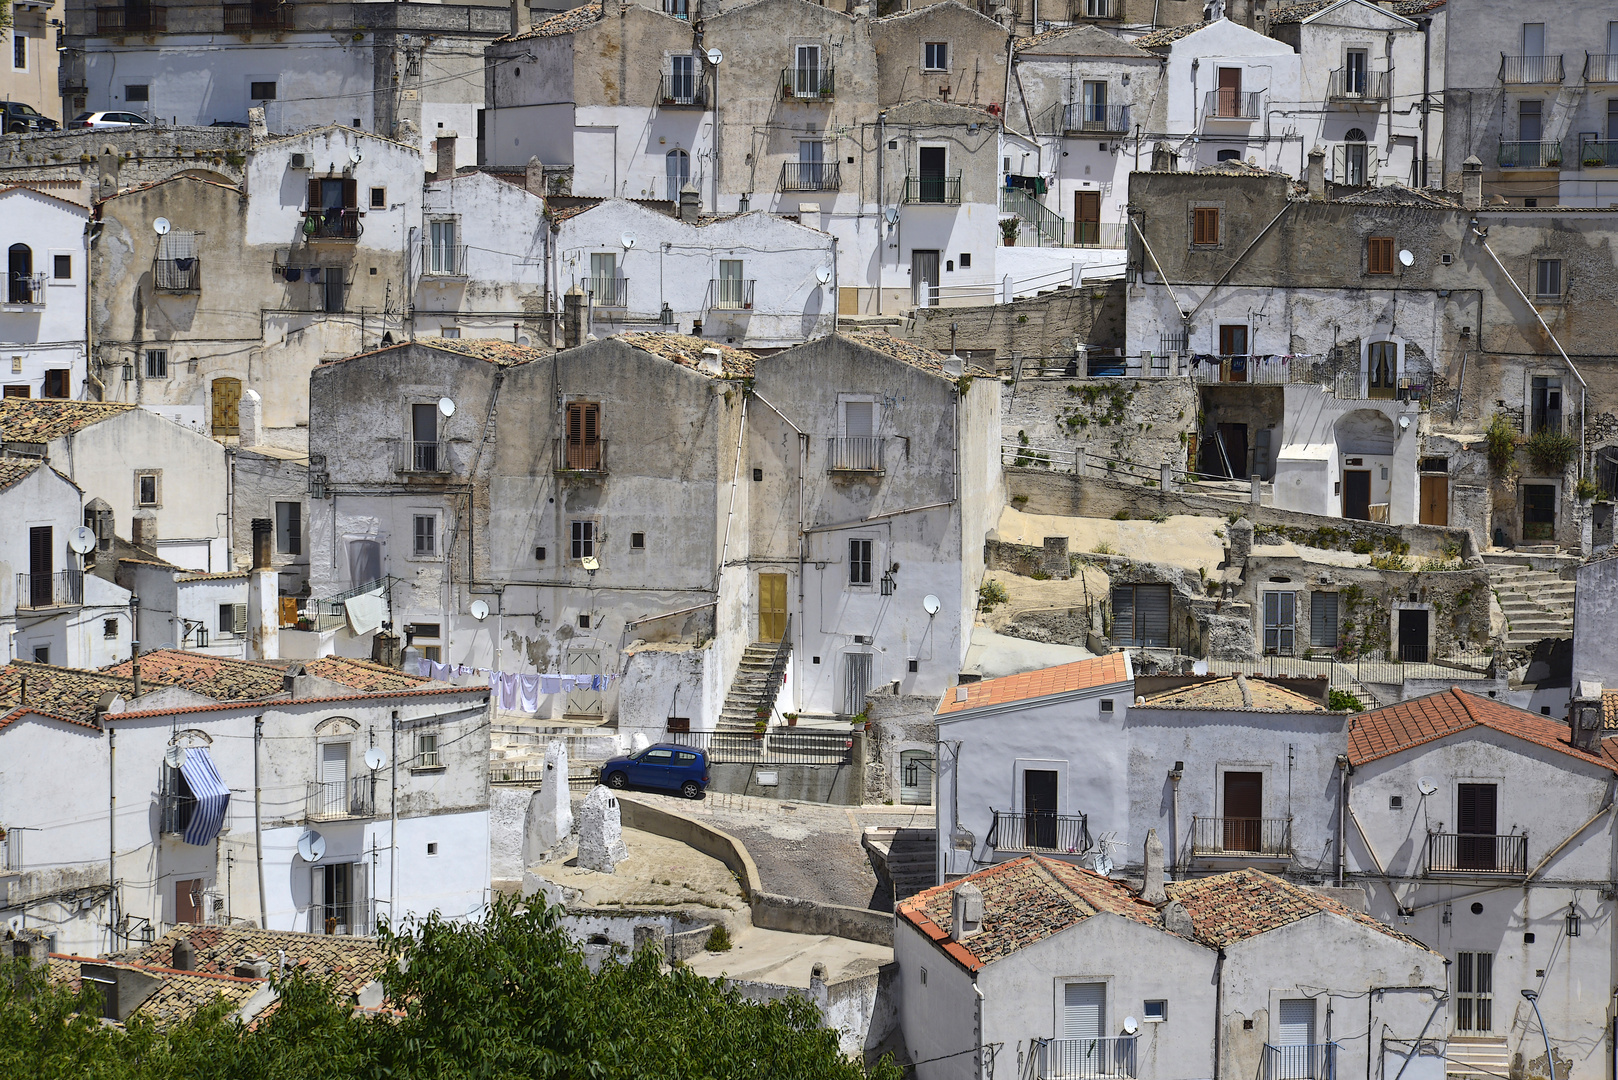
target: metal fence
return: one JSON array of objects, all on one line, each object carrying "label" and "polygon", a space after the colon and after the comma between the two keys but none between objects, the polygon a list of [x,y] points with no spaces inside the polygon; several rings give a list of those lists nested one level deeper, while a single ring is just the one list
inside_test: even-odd
[{"label": "metal fence", "polygon": [[[490,767],[490,784],[539,787],[543,784],[545,776],[545,767],[505,767],[495,764]],[[568,783],[570,788],[590,788],[599,783],[599,770],[595,768],[569,768]]]},{"label": "metal fence", "polygon": [[226,4],[223,9],[225,33],[242,33],[256,31],[280,32],[293,30],[295,25],[293,4],[287,3],[268,3],[259,2],[244,4]]},{"label": "metal fence", "polygon": [[1088,829],[1086,815],[1062,815],[1052,812],[1019,813],[998,811],[991,808],[995,820],[987,840],[988,845],[998,851],[1048,851],[1077,854],[1089,851],[1093,845]]},{"label": "metal fence", "polygon": [[829,438],[829,472],[879,472],[883,470],[884,458],[884,438],[877,436],[843,436]]},{"label": "metal fence", "polygon": [[723,731],[701,732],[667,732],[660,741],[702,750],[711,764],[797,765],[846,765],[853,760],[854,735],[831,731],[804,731],[776,728],[760,733]]},{"label": "metal fence", "polygon": [[1550,55],[1512,56],[1502,54],[1499,75],[1500,81],[1507,84],[1524,84],[1531,85],[1563,82],[1564,78],[1564,62],[1562,54]]},{"label": "metal fence", "polygon": [[1292,848],[1290,834],[1291,818],[1225,818],[1193,816],[1193,853],[1200,855],[1224,854],[1290,856]]},{"label": "metal fence", "polygon": [[1264,1080],[1335,1080],[1336,1043],[1265,1045]]},{"label": "metal fence", "polygon": [[1070,103],[1064,107],[1063,130],[1068,133],[1124,133],[1130,131],[1130,106],[1126,104],[1110,104],[1091,102]]},{"label": "metal fence", "polygon": [[82,603],[83,589],[83,573],[77,570],[65,570],[50,574],[34,574],[22,573],[17,575],[17,607],[26,609],[76,605]]},{"label": "metal fence", "polygon": [[1377,101],[1385,100],[1390,94],[1391,72],[1371,72],[1363,69],[1342,68],[1331,71],[1329,97],[1333,100],[1354,100]]},{"label": "metal fence", "polygon": [[368,775],[336,781],[307,783],[307,815],[310,820],[328,820],[372,816],[375,810],[374,793],[374,778]]},{"label": "metal fence", "polygon": [[1229,88],[1210,90],[1205,96],[1204,119],[1241,119],[1248,120],[1257,119],[1260,115],[1260,92],[1243,93]]},{"label": "metal fence", "polygon": [[1477,834],[1433,833],[1427,837],[1427,869],[1429,873],[1474,873],[1526,875],[1526,834],[1499,835]]},{"label": "metal fence", "polygon": [[932,204],[959,205],[961,201],[961,174],[952,176],[934,175],[906,175],[904,202],[912,204]]},{"label": "metal fence", "polygon": [[1132,1035],[1094,1038],[1069,1038],[1044,1040],[1040,1048],[1038,1077],[1042,1080],[1089,1080],[1093,1078],[1136,1077],[1136,1038]]},{"label": "metal fence", "polygon": [[837,191],[840,187],[840,167],[837,161],[784,162],[778,188],[783,192],[800,191]]},{"label": "metal fence", "polygon": [[1500,140],[1497,163],[1503,168],[1544,168],[1559,167],[1562,162],[1562,147],[1560,141],[1512,141]]}]

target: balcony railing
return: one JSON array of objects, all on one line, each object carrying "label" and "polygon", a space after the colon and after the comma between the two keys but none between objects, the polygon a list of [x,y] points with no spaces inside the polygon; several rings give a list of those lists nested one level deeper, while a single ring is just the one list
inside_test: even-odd
[{"label": "balcony railing", "polygon": [[1502,54],[1499,78],[1502,83],[1524,85],[1555,84],[1564,81],[1564,65],[1562,55],[1540,56],[1509,56]]},{"label": "balcony railing", "polygon": [[307,818],[312,821],[372,817],[375,811],[373,776],[367,775],[340,781],[307,783]]},{"label": "balcony railing", "polygon": [[1475,873],[1517,875],[1526,875],[1526,834],[1493,835],[1434,833],[1427,837],[1427,872],[1431,874],[1468,874]]},{"label": "balcony railing", "polygon": [[1562,163],[1562,147],[1560,141],[1501,141],[1499,145],[1498,162],[1502,168],[1559,168]]},{"label": "balcony railing", "polygon": [[83,573],[77,570],[65,570],[49,574],[18,573],[17,578],[17,607],[31,609],[82,604],[83,586]]},{"label": "balcony railing", "polygon": [[166,32],[166,7],[132,5],[125,6],[96,7],[96,33],[101,36],[116,36],[126,34],[146,34]]},{"label": "balcony railing", "polygon": [[158,291],[171,292],[200,292],[200,259],[194,255],[190,257],[162,258],[154,259],[154,286]]},{"label": "balcony railing", "polygon": [[788,162],[783,164],[780,180],[780,190],[784,192],[799,191],[837,191],[840,187],[840,177],[839,162]]},{"label": "balcony railing", "polygon": [[904,202],[912,204],[960,205],[961,200],[961,175],[953,176],[906,176]]},{"label": "balcony railing", "polygon": [[661,107],[686,107],[709,108],[709,82],[705,71],[693,72],[690,76],[665,73],[661,76],[658,102]]},{"label": "balcony railing", "polygon": [[363,233],[360,211],[353,208],[331,208],[327,209],[312,209],[304,211],[303,233],[307,240],[326,240],[349,241],[357,240]]},{"label": "balcony railing", "polygon": [[997,851],[1045,851],[1079,854],[1089,851],[1092,845],[1085,815],[1061,815],[1054,813],[1036,812],[1031,814],[993,811],[995,821],[986,842]]},{"label": "balcony railing", "polygon": [[437,244],[427,241],[422,244],[422,264],[424,276],[440,278],[465,278],[467,245]]},{"label": "balcony railing", "polygon": [[1391,94],[1391,72],[1370,72],[1360,69],[1341,68],[1331,72],[1328,93],[1329,101],[1386,101]]},{"label": "balcony railing", "polygon": [[314,903],[309,909],[309,932],[315,934],[350,936],[369,936],[374,932],[371,923],[371,906],[369,900],[356,900],[338,904]]},{"label": "balcony railing", "polygon": [[1261,92],[1244,93],[1227,88],[1210,91],[1205,95],[1204,119],[1255,120],[1259,118],[1261,110]]},{"label": "balcony railing", "polygon": [[706,308],[710,310],[752,310],[754,302],[755,280],[735,278],[710,279]]},{"label": "balcony railing", "polygon": [[1038,1080],[1090,1080],[1094,1078],[1132,1078],[1136,1076],[1136,1037],[1127,1035],[1095,1038],[1065,1038],[1042,1041],[1038,1057]]},{"label": "balcony railing", "polygon": [[1591,141],[1580,145],[1579,158],[1581,166],[1587,168],[1618,167],[1618,142],[1610,141]]},{"label": "balcony railing", "polygon": [[1292,854],[1290,834],[1291,818],[1223,818],[1194,816],[1193,821],[1193,855],[1287,858]]},{"label": "balcony railing", "polygon": [[1336,1043],[1275,1045],[1266,1043],[1264,1049],[1264,1080],[1336,1080]]},{"label": "balcony railing", "polygon": [[1583,77],[1587,83],[1618,83],[1618,54],[1587,53]]},{"label": "balcony railing", "polygon": [[595,306],[610,308],[627,308],[627,277],[590,277],[582,280],[584,291],[592,297]]},{"label": "balcony railing", "polygon": [[8,276],[4,302],[14,305],[42,306],[46,303],[47,289],[46,275],[42,272],[29,275],[14,274]]},{"label": "balcony railing", "polygon": [[288,3],[223,4],[224,28],[226,33],[245,33],[258,31],[277,32],[293,30],[295,25],[293,4]]},{"label": "balcony railing", "polygon": [[782,70],[782,98],[796,100],[829,100],[834,96],[835,72],[832,66],[818,67],[790,67]]},{"label": "balcony railing", "polygon": [[450,472],[450,459],[447,443],[442,441],[430,441],[402,440],[401,445],[401,454],[398,468],[400,472],[434,474]]},{"label": "balcony railing", "polygon": [[23,855],[23,830],[18,827],[7,830],[0,830],[0,873],[22,873],[24,864]]},{"label": "balcony railing", "polygon": [[845,436],[829,438],[829,472],[881,472],[884,468],[884,441],[881,437],[867,436]]},{"label": "balcony railing", "polygon": [[1081,102],[1068,104],[1064,107],[1063,126],[1064,133],[1127,133],[1130,128],[1130,106],[1126,104],[1113,105]]},{"label": "balcony railing", "polygon": [[553,439],[553,451],[554,471],[563,474],[605,474],[607,470],[607,459],[608,439],[598,439],[592,442],[573,442],[563,438]]},{"label": "balcony railing", "polygon": [[159,796],[160,832],[167,834],[183,834],[190,824],[197,804],[195,797],[176,793],[169,793]]}]

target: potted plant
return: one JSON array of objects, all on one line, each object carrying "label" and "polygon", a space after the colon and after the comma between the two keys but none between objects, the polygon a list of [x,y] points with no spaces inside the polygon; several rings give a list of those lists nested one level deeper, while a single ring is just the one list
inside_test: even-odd
[{"label": "potted plant", "polygon": [[1013,247],[1020,232],[1021,224],[1019,219],[1015,217],[1003,218],[999,223],[1000,230],[1002,234],[1004,246]]},{"label": "potted plant", "polygon": [[1583,156],[1582,165],[1585,167],[1605,167],[1607,163],[1603,155],[1587,146]]},{"label": "potted plant", "polygon": [[799,718],[799,714],[791,712],[781,714],[789,727],[795,727]]}]

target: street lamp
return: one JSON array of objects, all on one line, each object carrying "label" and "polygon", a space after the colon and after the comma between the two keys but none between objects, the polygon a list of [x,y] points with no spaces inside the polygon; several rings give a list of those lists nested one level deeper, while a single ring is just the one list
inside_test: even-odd
[{"label": "street lamp", "polygon": [[1549,1080],[1556,1080],[1556,1076],[1554,1064],[1554,1059],[1545,1026],[1537,1004],[1538,992],[1529,988],[1525,988],[1520,991],[1522,995],[1532,1005],[1539,1023],[1547,1052],[1547,1065],[1550,1075]]}]

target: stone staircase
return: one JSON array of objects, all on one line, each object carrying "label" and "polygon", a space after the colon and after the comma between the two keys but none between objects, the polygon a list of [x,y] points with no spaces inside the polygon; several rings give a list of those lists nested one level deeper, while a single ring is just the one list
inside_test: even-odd
[{"label": "stone staircase", "polygon": [[935,885],[936,845],[936,830],[910,827],[868,826],[862,831],[862,842],[880,879],[888,885],[895,904]]},{"label": "stone staircase", "polygon": [[1446,1076],[1482,1080],[1497,1078],[1508,1078],[1511,1074],[1511,1058],[1506,1039],[1502,1037],[1453,1037],[1448,1040],[1446,1055]]},{"label": "stone staircase", "polygon": [[1541,569],[1521,562],[1486,559],[1486,568],[1499,605],[1507,621],[1504,643],[1508,651],[1530,651],[1540,640],[1572,638],[1574,583],[1562,577],[1553,569]]},{"label": "stone staircase", "polygon": [[749,645],[744,651],[721,711],[716,730],[722,732],[751,734],[755,729],[758,709],[772,709],[779,689],[779,677],[772,678],[779,644],[775,642],[756,642]]}]

